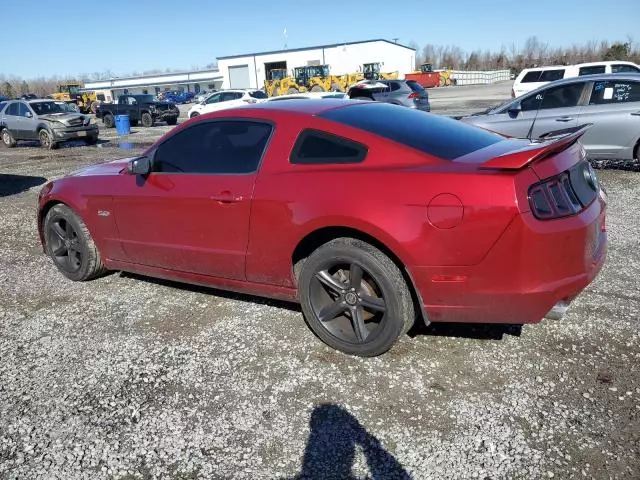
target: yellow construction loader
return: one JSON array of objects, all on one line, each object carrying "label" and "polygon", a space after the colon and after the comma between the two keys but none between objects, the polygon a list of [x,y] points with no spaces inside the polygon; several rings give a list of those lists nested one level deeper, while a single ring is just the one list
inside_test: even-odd
[{"label": "yellow construction loader", "polygon": [[82,113],[94,113],[99,103],[97,100],[96,93],[92,91],[79,91],[84,86],[80,83],[75,81],[69,81],[67,82],[63,82],[57,85],[57,92],[53,93],[50,97],[58,101],[63,101],[67,103],[72,103],[76,104]]},{"label": "yellow construction loader", "polygon": [[381,72],[381,62],[376,62],[374,63],[369,63],[363,64],[362,69],[363,74],[365,79],[370,80],[380,80],[378,79],[391,80],[398,79],[399,75],[399,72]]}]

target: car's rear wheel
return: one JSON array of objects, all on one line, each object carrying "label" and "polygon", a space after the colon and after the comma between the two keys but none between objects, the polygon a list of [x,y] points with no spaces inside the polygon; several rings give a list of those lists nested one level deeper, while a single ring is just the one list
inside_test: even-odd
[{"label": "car's rear wheel", "polygon": [[49,150],[56,149],[58,145],[53,139],[52,134],[45,129],[41,129],[38,134],[39,139],[41,147]]},{"label": "car's rear wheel", "polygon": [[115,125],[115,119],[113,115],[109,114],[105,114],[103,118],[103,122],[106,128],[113,128]]},{"label": "car's rear wheel", "polygon": [[15,147],[17,143],[13,136],[7,128],[5,128],[1,131],[0,135],[5,146],[9,148],[11,148]]},{"label": "car's rear wheel", "polygon": [[200,115],[198,112],[193,112],[190,116],[190,118],[194,118]]},{"label": "car's rear wheel", "polygon": [[411,294],[399,268],[389,257],[368,243],[353,238],[339,238],[322,245],[307,258],[300,269],[298,285],[301,306],[309,327],[324,342],[333,348],[349,354],[368,357],[383,354],[395,344],[399,337],[407,332],[415,322],[415,312]]},{"label": "car's rear wheel", "polygon": [[103,274],[106,270],[103,265],[97,248],[89,231],[84,223],[78,215],[74,213],[72,209],[62,203],[52,207],[47,214],[44,221],[45,250],[59,270],[68,278],[75,281],[86,281]]},{"label": "car's rear wheel", "polygon": [[153,118],[151,114],[147,112],[146,112],[142,114],[141,119],[142,125],[145,127],[152,127],[154,122],[153,123]]}]

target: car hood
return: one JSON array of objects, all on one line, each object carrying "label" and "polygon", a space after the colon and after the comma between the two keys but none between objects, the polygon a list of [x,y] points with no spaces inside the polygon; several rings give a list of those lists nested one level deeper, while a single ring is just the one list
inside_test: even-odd
[{"label": "car hood", "polygon": [[69,126],[74,125],[81,125],[85,123],[88,123],[89,117],[81,114],[74,113],[68,112],[70,113],[59,113],[40,115],[38,117],[39,119],[54,122],[59,122]]},{"label": "car hood", "polygon": [[138,157],[128,157],[130,158],[120,159],[105,163],[85,167],[69,174],[68,176],[94,176],[117,175],[126,167],[130,160]]}]

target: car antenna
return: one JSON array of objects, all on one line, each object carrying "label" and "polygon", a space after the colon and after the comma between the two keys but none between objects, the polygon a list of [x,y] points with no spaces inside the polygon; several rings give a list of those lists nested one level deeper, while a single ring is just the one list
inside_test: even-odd
[{"label": "car antenna", "polygon": [[538,93],[535,98],[538,100],[538,103],[535,116],[526,137],[531,143],[532,141],[532,135],[535,124],[538,116],[543,99],[544,95],[543,93]]}]

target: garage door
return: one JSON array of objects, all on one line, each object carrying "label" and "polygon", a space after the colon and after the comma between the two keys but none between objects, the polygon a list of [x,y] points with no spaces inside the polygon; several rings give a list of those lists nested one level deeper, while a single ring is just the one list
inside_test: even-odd
[{"label": "garage door", "polygon": [[229,67],[230,88],[250,88],[249,71],[249,65],[243,65],[241,66],[237,66]]}]

